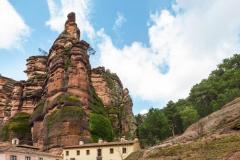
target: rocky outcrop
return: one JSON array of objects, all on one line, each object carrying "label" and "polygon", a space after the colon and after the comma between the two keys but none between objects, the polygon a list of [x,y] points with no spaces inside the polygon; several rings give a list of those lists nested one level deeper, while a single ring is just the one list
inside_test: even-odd
[{"label": "rocky outcrop", "polygon": [[11,112],[11,98],[12,92],[14,88],[14,84],[17,82],[9,78],[4,77],[0,75],[0,124],[4,121],[8,120],[9,116],[10,118]]},{"label": "rocky outcrop", "polygon": [[176,137],[175,138],[165,142],[166,143],[170,143],[174,144],[175,143],[191,141],[204,136],[209,136],[213,134],[219,134],[227,132],[233,130],[240,130],[240,98],[238,98],[222,107],[222,109],[217,111],[213,113],[208,116],[201,119],[197,122],[188,127],[184,133],[180,136]]},{"label": "rocky outcrop", "polygon": [[[90,67],[89,58],[87,51],[89,44],[84,41],[80,41],[80,32],[75,21],[75,13],[69,13],[67,22],[65,24],[65,29],[56,40],[50,50],[47,62],[47,67],[48,69],[46,82],[44,88],[44,95],[41,102],[39,103],[35,112],[42,110],[41,116],[33,120],[33,127],[32,129],[34,146],[35,145],[43,149],[51,150],[54,152],[62,152],[57,149],[61,146],[76,145],[81,140],[89,141],[91,138],[87,126],[87,114],[89,111],[89,99],[90,77]],[[63,115],[59,118],[56,118],[57,115]],[[71,114],[77,114],[78,118]],[[71,106],[77,107],[75,109]]]},{"label": "rocky outcrop", "polygon": [[16,84],[15,82],[14,88],[12,92],[11,103],[11,117],[12,117],[18,113],[18,111],[19,113],[22,106],[22,100],[23,88],[23,84],[21,82],[17,82]]},{"label": "rocky outcrop", "polygon": [[129,96],[129,92],[126,88],[124,89],[122,84],[119,78],[116,74],[112,73],[108,70],[107,69],[106,71],[104,67],[97,67],[99,68],[92,69],[91,76],[91,78],[92,84],[98,96],[99,96],[103,103],[108,113],[108,115],[111,120],[113,126],[114,126],[116,135],[121,136],[134,137],[136,128],[134,116],[132,112],[132,107],[133,105],[131,97]]},{"label": "rocky outcrop", "polygon": [[22,81],[15,83],[14,88],[12,92],[11,103],[11,117],[13,117],[16,113],[21,112],[32,114],[37,102],[40,100],[43,93],[43,85],[45,81],[46,77],[46,69],[47,57],[45,56],[33,56],[27,59],[27,70],[24,72],[27,73],[28,78],[26,81]]},{"label": "rocky outcrop", "polygon": [[[164,159],[165,160],[184,159],[238,159],[240,147],[239,143],[240,137],[240,98],[237,98],[224,106],[219,110],[215,112],[193,124],[181,135],[167,140],[158,145],[145,150],[146,151],[141,151],[137,154],[136,153],[130,156],[127,160],[145,160]],[[140,157],[135,156],[137,155],[141,155]]]},{"label": "rocky outcrop", "polygon": [[[75,13],[70,13],[65,24],[65,29],[54,42],[49,52],[48,56],[33,56],[27,59],[27,68],[25,72],[29,78],[25,81],[14,82],[0,77],[0,118],[7,120],[2,129],[5,133],[1,139],[8,140],[15,135],[22,140],[29,141],[29,135],[24,136],[22,128],[26,128],[29,134],[29,128],[30,126],[33,145],[43,150],[47,150],[57,154],[61,154],[61,148],[65,146],[76,145],[81,141],[89,142],[94,140],[92,134],[94,129],[89,126],[90,122],[97,126],[108,123],[110,127],[108,131],[110,136],[113,136],[112,125],[115,130],[116,136],[122,136],[133,137],[136,129],[134,118],[132,111],[132,102],[127,89],[124,89],[120,80],[116,74],[113,74],[101,67],[92,70],[90,65],[88,51],[89,47],[88,43],[80,39],[80,31],[75,21]],[[22,122],[15,128],[9,127],[20,119]],[[104,138],[104,135],[99,135],[95,128],[94,138]],[[96,123],[102,121],[107,122],[102,124]],[[95,119],[91,121],[91,117],[95,117]],[[111,126],[109,119],[113,122]],[[30,123],[28,125],[28,116]]]}]

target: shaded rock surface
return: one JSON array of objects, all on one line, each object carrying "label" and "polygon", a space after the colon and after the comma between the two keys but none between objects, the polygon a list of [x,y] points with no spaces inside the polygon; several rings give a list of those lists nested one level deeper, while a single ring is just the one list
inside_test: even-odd
[{"label": "shaded rock surface", "polygon": [[131,97],[130,98],[128,89],[124,88],[118,76],[114,73],[112,73],[108,70],[107,70],[103,67],[100,67],[92,69],[91,74],[91,78],[92,84],[98,96],[99,96],[103,103],[107,111],[108,115],[111,120],[112,124],[115,129],[115,134],[119,136],[135,137],[136,124],[133,113],[132,112],[132,107],[133,105]]}]

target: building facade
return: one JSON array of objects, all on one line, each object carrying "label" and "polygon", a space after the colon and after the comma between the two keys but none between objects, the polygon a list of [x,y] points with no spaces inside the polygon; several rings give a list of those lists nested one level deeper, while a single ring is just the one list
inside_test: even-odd
[{"label": "building facade", "polygon": [[132,153],[138,150],[140,150],[140,146],[138,140],[136,139],[132,141],[122,140],[119,142],[104,142],[100,140],[98,143],[94,143],[84,144],[81,142],[76,146],[71,146],[63,148],[63,160],[122,160],[124,159]]},{"label": "building facade", "polygon": [[0,147],[0,160],[62,160],[62,157],[60,156],[53,155],[48,153],[39,151],[38,148],[32,147],[33,146],[23,145],[7,145],[9,146]]}]

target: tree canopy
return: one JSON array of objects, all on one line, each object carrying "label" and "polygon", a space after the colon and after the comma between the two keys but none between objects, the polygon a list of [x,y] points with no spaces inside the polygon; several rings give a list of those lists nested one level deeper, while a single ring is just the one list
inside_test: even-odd
[{"label": "tree canopy", "polygon": [[231,101],[235,98],[240,96],[240,54],[235,54],[230,58],[224,59],[222,63],[217,66],[217,69],[211,72],[207,79],[203,79],[200,83],[193,86],[187,98],[178,100],[177,102],[169,101],[167,105],[162,109],[150,109],[146,115],[137,115],[138,135],[143,145],[152,145],[167,137],[172,136],[183,133],[185,129],[195,122],[201,118],[206,116],[217,110],[221,109],[225,104]]}]

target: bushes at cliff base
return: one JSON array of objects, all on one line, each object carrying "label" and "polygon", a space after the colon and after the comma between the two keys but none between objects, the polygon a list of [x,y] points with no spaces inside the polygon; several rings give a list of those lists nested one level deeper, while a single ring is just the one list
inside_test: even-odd
[{"label": "bushes at cliff base", "polygon": [[[23,141],[29,141],[31,140],[31,127],[29,123],[30,114],[21,112],[19,113],[18,113],[7,122],[2,128],[0,134],[0,138],[4,141],[10,140],[9,139],[14,137],[18,138]],[[27,143],[29,142],[25,142]]]},{"label": "bushes at cliff base", "polygon": [[98,141],[98,139],[102,139],[108,141],[112,141],[114,137],[113,133],[113,129],[111,125],[110,120],[104,116],[99,114],[92,113],[90,116],[89,124],[90,128],[90,130],[92,137],[93,141]]}]

